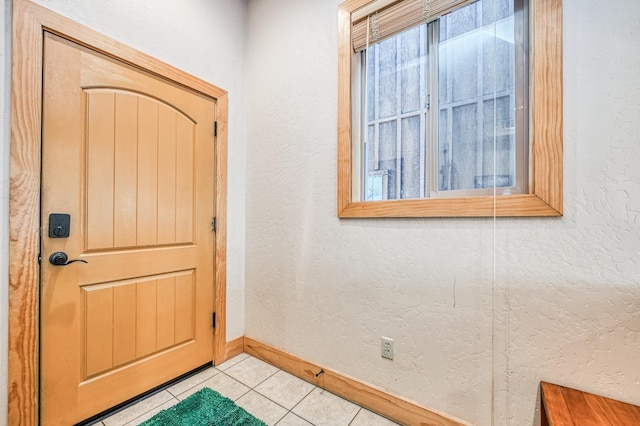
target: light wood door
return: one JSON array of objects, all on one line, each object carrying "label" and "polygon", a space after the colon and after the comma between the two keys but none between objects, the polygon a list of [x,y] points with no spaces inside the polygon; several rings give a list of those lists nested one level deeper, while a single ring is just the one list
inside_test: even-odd
[{"label": "light wood door", "polygon": [[[211,224],[214,213],[214,100],[50,34],[45,34],[43,81],[41,295],[41,420],[44,425],[72,425],[212,360],[213,347],[214,239]],[[48,230],[50,213],[66,213],[71,217],[69,238],[49,238]],[[86,260],[59,267],[49,263],[49,255],[62,250],[71,259]]]}]

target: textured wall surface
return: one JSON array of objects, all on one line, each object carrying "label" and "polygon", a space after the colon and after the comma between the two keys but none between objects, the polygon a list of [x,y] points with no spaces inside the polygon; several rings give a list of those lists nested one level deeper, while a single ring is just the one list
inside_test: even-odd
[{"label": "textured wall surface", "polygon": [[565,0],[564,21],[564,44],[565,216],[558,220],[523,220],[498,222],[498,245],[499,281],[507,293],[506,312],[500,314],[509,321],[506,335],[508,412],[514,425],[525,424],[535,405],[535,384],[541,379],[592,391],[640,405],[640,208],[640,71],[640,58],[636,53],[640,47],[640,3],[630,0],[615,2],[602,12],[598,1]]},{"label": "textured wall surface", "polygon": [[[255,0],[249,2],[247,53],[247,178],[246,335],[477,425],[530,425],[539,422],[538,381],[548,380],[640,404],[640,167],[640,56],[640,2],[625,0],[609,5],[605,12],[596,0],[564,0],[565,140],[565,214],[563,218],[493,219],[343,220],[336,219],[336,72],[337,64],[336,7],[340,0]],[[395,361],[382,360],[379,355],[380,336],[395,338]],[[495,409],[492,414],[492,380]]]}]

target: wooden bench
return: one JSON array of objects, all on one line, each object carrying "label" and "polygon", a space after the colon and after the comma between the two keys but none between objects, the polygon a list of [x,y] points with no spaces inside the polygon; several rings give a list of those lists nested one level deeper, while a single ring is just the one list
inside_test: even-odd
[{"label": "wooden bench", "polygon": [[627,426],[640,425],[640,406],[633,405],[612,399],[577,390],[541,381],[542,421],[542,426]]}]

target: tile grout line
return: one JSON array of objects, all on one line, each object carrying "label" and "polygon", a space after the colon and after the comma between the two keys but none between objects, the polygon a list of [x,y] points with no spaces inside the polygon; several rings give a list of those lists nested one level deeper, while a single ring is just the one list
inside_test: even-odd
[{"label": "tile grout line", "polygon": [[[296,414],[292,410],[313,392],[317,386],[313,385],[313,388],[299,401],[290,409],[284,407],[278,403],[267,396],[256,390],[256,388],[283,370],[276,367],[276,371],[250,389],[250,391],[239,397],[236,401],[247,394],[252,391],[271,402],[282,408],[286,410],[286,413],[274,424],[277,426],[289,413],[305,421],[313,426],[316,426],[308,420]],[[232,377],[231,378],[241,383],[240,381]]]},{"label": "tile grout line", "polygon": [[[248,356],[246,356],[242,359],[234,363],[229,365],[223,370],[218,368],[218,366],[214,365],[213,367],[217,369],[218,371],[223,372],[228,369],[239,364],[252,356],[247,354],[246,355]],[[218,365],[222,365],[235,359],[236,358],[241,356],[245,354],[244,352],[241,354],[237,355],[234,357]]]},{"label": "tile grout line", "polygon": [[[178,396],[179,395],[186,392],[203,383],[222,373],[223,372],[214,368],[216,367],[211,367],[218,372],[213,375],[203,380],[198,382],[194,385],[176,395],[171,392],[169,387],[167,390],[173,397],[179,401]],[[191,377],[188,377],[183,380],[185,381],[187,380]],[[178,384],[183,382],[179,382],[175,384],[174,385],[174,386]],[[206,371],[208,370],[204,370],[202,371]],[[195,376],[190,376],[193,377]]]},{"label": "tile grout line", "polygon": [[301,415],[298,414],[292,411],[299,405],[312,394],[314,390],[318,388],[323,389],[318,386],[314,386],[309,393],[307,393],[299,402],[294,405],[290,411],[292,414],[315,426],[312,422]]},{"label": "tile grout line", "polygon": [[177,399],[169,392],[165,389],[164,391],[161,391],[144,399],[137,404],[132,405],[122,410],[115,413],[111,416],[101,421],[101,425],[105,426],[108,424],[104,421],[108,420],[114,416],[116,416],[120,413],[123,413],[131,409],[141,403],[145,401],[149,401],[153,397],[161,395],[165,390],[170,397],[167,401],[165,401],[153,406],[149,409],[137,416],[133,419],[127,421],[125,420],[113,425],[114,426],[123,426],[132,422],[136,419],[161,406],[165,404],[173,399]]},{"label": "tile grout line", "polygon": [[257,384],[253,387],[250,389],[254,390],[257,387],[271,378],[280,371],[279,369],[272,374]]},{"label": "tile grout line", "polygon": [[292,411],[288,411],[288,413],[274,425],[277,426],[278,426],[287,415],[291,415],[298,418],[312,426],[316,426],[315,424],[294,413]]},{"label": "tile grout line", "polygon": [[[163,403],[154,407],[146,412],[137,417],[137,418],[125,423],[125,426],[134,422],[139,418],[147,414],[152,411],[161,407],[169,402],[173,402],[172,406],[179,402],[180,401],[167,390],[167,393],[172,397],[167,401]],[[134,424],[138,424],[137,422]]]},{"label": "tile grout line", "polygon": [[210,388],[211,389],[218,393],[222,396],[231,400],[235,403],[238,400],[250,392],[252,389],[248,386],[224,372],[219,373],[223,375],[224,375],[228,378],[242,385],[248,389],[247,391],[243,393],[235,399],[231,399],[230,397],[223,395],[218,391],[214,389]]},{"label": "tile grout line", "polygon": [[348,424],[348,426],[351,426],[355,420],[362,410],[363,409],[360,405],[359,408],[355,415],[354,416]]},{"label": "tile grout line", "polygon": [[[278,423],[288,414],[290,413],[299,417],[308,422],[309,421],[294,413],[292,411],[299,403],[300,402],[296,403],[292,409],[288,409],[272,399],[265,395],[261,393],[254,388],[254,389],[249,390],[256,393],[262,397],[282,408],[288,412],[280,419],[279,418]],[[302,399],[306,398],[307,394]]]},{"label": "tile grout line", "polygon": [[144,416],[150,412],[164,405],[169,402],[174,402],[171,400],[175,400],[175,401],[172,405],[172,406],[180,402],[181,401],[176,398],[178,397],[172,397],[172,398],[164,403],[157,406],[140,415],[134,419],[131,420],[123,424],[122,426],[132,425],[136,425],[141,424],[137,422],[138,419]]},{"label": "tile grout line", "polygon": [[[286,413],[273,425],[276,425],[281,422],[283,418],[287,416],[288,413],[289,415],[290,410],[269,398],[258,391],[255,389],[259,386],[274,376],[279,372],[281,371],[281,370],[277,368],[275,372],[254,386],[254,387],[250,388],[249,392],[245,393],[243,396],[248,394],[248,393],[253,391],[262,397],[282,408],[286,410]],[[243,383],[239,381],[238,379],[238,382]],[[239,400],[241,397],[237,399]]]},{"label": "tile grout line", "polygon": [[305,394],[303,398],[299,401],[290,409],[288,409],[280,404],[269,397],[263,394],[259,391],[254,388],[253,391],[257,393],[261,396],[270,401],[283,408],[289,412],[293,412],[291,411],[306,398],[309,394],[315,390],[316,386],[315,386],[306,394]]}]

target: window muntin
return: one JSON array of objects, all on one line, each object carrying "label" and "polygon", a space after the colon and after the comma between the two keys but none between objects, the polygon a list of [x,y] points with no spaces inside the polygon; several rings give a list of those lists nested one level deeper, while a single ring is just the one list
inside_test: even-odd
[{"label": "window muntin", "polygon": [[360,54],[362,94],[366,93],[362,126],[361,191],[363,201],[367,201],[479,195],[492,195],[494,184],[501,194],[526,193],[528,177],[527,164],[526,52],[525,15],[522,0],[481,0],[460,8],[429,23],[425,23],[376,43],[368,45]]}]

